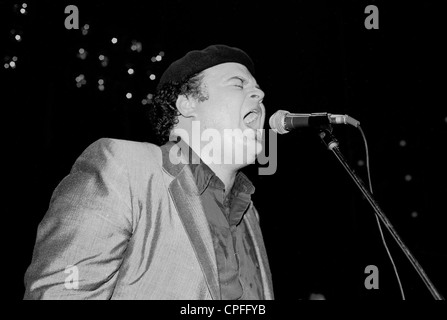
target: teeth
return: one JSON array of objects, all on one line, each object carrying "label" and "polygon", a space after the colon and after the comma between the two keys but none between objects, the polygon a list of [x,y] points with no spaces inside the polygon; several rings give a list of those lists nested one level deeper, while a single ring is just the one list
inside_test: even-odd
[{"label": "teeth", "polygon": [[253,111],[252,111],[246,115],[244,119],[244,122],[245,124],[249,124],[256,120],[258,117],[259,116],[257,112]]}]

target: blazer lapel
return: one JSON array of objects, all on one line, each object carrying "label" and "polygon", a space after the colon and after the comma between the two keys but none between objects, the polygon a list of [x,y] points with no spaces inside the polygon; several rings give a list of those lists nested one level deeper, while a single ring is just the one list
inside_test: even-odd
[{"label": "blazer lapel", "polygon": [[256,218],[253,211],[253,204],[251,204],[246,215],[246,224],[253,242],[260,266],[262,280],[264,291],[264,297],[266,300],[270,300],[274,299],[272,281],[271,273],[268,262],[266,250],[262,239],[263,239],[260,228],[259,227],[259,223]]},{"label": "blazer lapel", "polygon": [[169,186],[169,191],[196,255],[201,267],[206,280],[207,285],[213,299],[221,299],[217,268],[217,263],[211,234],[209,228],[208,223],[192,173],[188,166],[186,166],[180,162],[178,153],[180,149],[176,144],[171,142],[161,147],[163,158],[163,167],[168,173],[174,177]]}]

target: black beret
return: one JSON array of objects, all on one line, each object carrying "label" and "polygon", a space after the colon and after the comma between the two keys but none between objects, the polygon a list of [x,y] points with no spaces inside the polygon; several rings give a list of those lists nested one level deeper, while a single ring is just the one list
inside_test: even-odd
[{"label": "black beret", "polygon": [[168,67],[161,77],[157,89],[158,91],[165,83],[174,82],[178,83],[185,80],[189,77],[206,69],[222,63],[232,62],[239,63],[245,66],[254,77],[254,65],[252,60],[245,52],[240,49],[223,45],[212,45],[202,50],[196,50],[188,52],[185,56],[174,62]]}]

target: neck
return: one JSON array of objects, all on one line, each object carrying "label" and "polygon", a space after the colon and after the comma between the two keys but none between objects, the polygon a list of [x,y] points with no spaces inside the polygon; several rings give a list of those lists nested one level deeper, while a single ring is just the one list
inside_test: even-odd
[{"label": "neck", "polygon": [[[202,161],[205,162],[216,175],[225,185],[225,192],[227,195],[230,191],[234,183],[236,175],[240,167],[236,167],[231,165],[223,164],[215,164],[212,160],[207,157],[208,154],[202,155],[199,148],[201,148],[200,144],[195,144],[190,142],[189,146],[193,151],[196,155],[200,156]],[[187,131],[182,126],[181,130],[175,131],[175,135],[180,136],[187,146],[188,145],[185,141],[189,141]]]},{"label": "neck", "polygon": [[235,180],[236,175],[238,171],[231,168],[229,168],[224,165],[216,165],[211,163],[207,165],[210,167],[210,168],[223,183],[224,183],[225,187],[225,194],[228,194],[232,188]]}]

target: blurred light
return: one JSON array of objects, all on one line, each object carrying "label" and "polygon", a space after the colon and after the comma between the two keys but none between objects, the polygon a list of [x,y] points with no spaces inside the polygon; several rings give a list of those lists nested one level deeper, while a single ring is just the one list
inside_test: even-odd
[{"label": "blurred light", "polygon": [[25,4],[24,2],[22,5],[23,8],[26,8],[27,6],[26,2]]},{"label": "blurred light", "polygon": [[20,13],[25,14],[26,14],[26,10],[23,8],[21,8],[20,11]]},{"label": "blurred light", "polygon": [[410,181],[412,180],[412,176],[410,174],[406,174],[408,175],[405,175],[405,181],[409,182]]},{"label": "blurred light", "polygon": [[140,102],[145,105],[152,102],[152,98],[155,96],[151,93],[148,93],[145,99],[144,99]]},{"label": "blurred light", "polygon": [[84,74],[81,74],[75,78],[76,82],[77,82],[76,85],[79,88],[86,84],[86,80]]},{"label": "blurred light", "polygon": [[163,57],[165,53],[163,52],[165,51],[160,51],[159,55],[162,57]]},{"label": "blurred light", "polygon": [[411,217],[413,218],[417,218],[418,216],[418,212],[414,211],[411,213]]},{"label": "blurred light", "polygon": [[88,34],[89,26],[88,24],[85,24],[82,29],[82,33],[83,35],[87,35]]},{"label": "blurred light", "polygon": [[98,88],[100,91],[104,91],[105,88],[104,85],[99,85]]},{"label": "blurred light", "polygon": [[104,84],[104,80],[103,79],[99,79],[98,82],[99,85],[103,85]]},{"label": "blurred light", "polygon": [[156,62],[156,57],[151,57],[151,62]]},{"label": "blurred light", "polygon": [[15,56],[13,56],[12,59],[13,61],[17,61],[19,59]]},{"label": "blurred light", "polygon": [[126,96],[127,99],[131,99],[132,98],[132,94],[131,93],[127,93]]},{"label": "blurred light", "polygon": [[101,62],[101,65],[104,67],[106,67],[108,64],[109,59],[105,56],[103,55],[101,55],[98,57]]},{"label": "blurred light", "polygon": [[358,160],[357,164],[360,168],[361,167],[365,164],[363,160]]},{"label": "blurred light", "polygon": [[399,144],[401,147],[405,147],[407,143],[406,142],[405,140],[401,140],[399,143]]},{"label": "blurred light", "polygon": [[111,39],[111,41],[114,45],[115,44],[118,42],[118,39],[114,37],[114,38]]},{"label": "blurred light", "polygon": [[142,43],[138,41],[134,40],[132,40],[131,50],[134,51],[141,52],[142,50]]},{"label": "blurred light", "polygon": [[82,48],[81,48],[78,50],[79,54],[78,52],[77,57],[83,60],[85,60],[87,56],[87,51]]},{"label": "blurred light", "polygon": [[161,61],[162,60],[162,56],[158,55],[155,57],[156,62],[157,61]]},{"label": "blurred light", "polygon": [[21,37],[21,36],[17,34],[16,36],[15,34],[15,40],[19,42],[20,42],[22,38]]},{"label": "blurred light", "polygon": [[150,94],[147,94],[146,98],[142,100],[142,104],[145,105],[151,103],[153,98],[153,94],[149,93]]},{"label": "blurred light", "polygon": [[128,69],[128,74],[130,75],[134,74],[134,70],[131,68]]},{"label": "blurred light", "polygon": [[5,63],[4,66],[5,69],[8,69],[10,65],[7,63]]},{"label": "blurred light", "polygon": [[153,74],[152,74],[149,76],[150,80],[155,80],[156,78],[157,77]]},{"label": "blurred light", "polygon": [[13,70],[16,66],[16,65],[14,61],[11,61],[9,64]]}]

